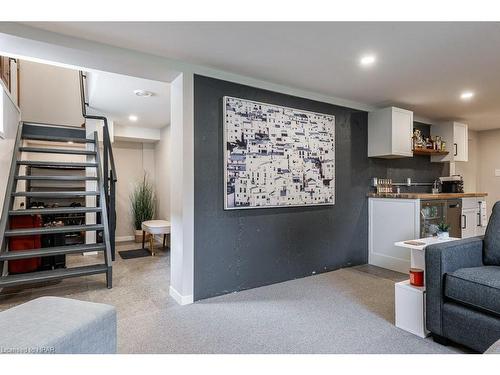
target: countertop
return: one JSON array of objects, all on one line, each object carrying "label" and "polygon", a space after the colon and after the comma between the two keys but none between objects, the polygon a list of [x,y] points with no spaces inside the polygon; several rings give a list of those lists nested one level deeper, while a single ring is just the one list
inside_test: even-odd
[{"label": "countertop", "polygon": [[383,198],[406,199],[422,199],[429,200],[436,199],[434,200],[445,199],[456,199],[465,198],[484,197],[488,195],[487,193],[440,193],[436,194],[428,193],[399,193],[401,194],[393,193],[369,193],[367,196],[371,198]]}]

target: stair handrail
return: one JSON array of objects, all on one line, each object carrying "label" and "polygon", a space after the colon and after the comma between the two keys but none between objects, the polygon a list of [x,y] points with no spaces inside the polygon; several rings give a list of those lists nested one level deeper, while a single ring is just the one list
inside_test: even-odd
[{"label": "stair handrail", "polygon": [[[106,274],[107,276],[107,285],[108,289],[112,287],[112,268],[113,252],[111,240],[113,236],[110,232],[108,226],[104,225],[103,236],[103,241],[106,247],[104,255],[105,261],[107,268]],[[101,165],[100,161],[99,152],[96,152],[97,175],[98,181],[98,191],[100,192],[99,199],[99,204],[102,208],[101,215],[102,223],[108,222],[108,214],[104,195],[106,195],[104,186],[103,173],[101,169]],[[98,137],[98,133],[96,130],[93,135],[94,137],[96,148],[99,142]]]},{"label": "stair handrail", "polygon": [[[79,71],[80,95],[82,116],[86,119],[91,119],[103,121],[103,182],[105,195],[105,199],[108,210],[109,228],[110,238],[112,253],[112,259],[115,260],[115,242],[116,216],[115,199],[117,176],[113,153],[111,143],[107,118],[104,116],[91,115],[87,114],[87,108],[89,104],[86,97],[84,80],[86,76],[83,71]],[[96,143],[96,150],[98,153],[98,144]]]},{"label": "stair handrail", "polygon": [[[19,123],[13,147],[12,156],[9,172],[8,180],[5,189],[5,196],[0,221],[0,252],[4,252],[6,250],[5,231],[8,225],[9,210],[13,209],[14,200],[13,193],[17,182],[15,178],[16,172],[19,168],[17,161],[20,159],[20,154],[19,147],[21,143],[23,127],[23,123],[19,121]],[[0,264],[0,276],[3,272],[3,261]]]},{"label": "stair handrail", "polygon": [[[87,114],[86,106],[90,106],[86,99],[84,79],[86,79],[86,75],[81,71],[79,71],[80,83],[80,92],[81,98],[82,116],[86,119],[92,119],[99,120],[103,121],[103,144],[106,145],[111,146],[111,142],[109,132],[108,121],[106,117],[104,116],[91,115]],[[108,155],[111,166],[111,170],[113,175],[113,181],[117,182],[117,178],[113,152],[111,147],[109,147]],[[102,161],[106,164],[105,160]]]}]

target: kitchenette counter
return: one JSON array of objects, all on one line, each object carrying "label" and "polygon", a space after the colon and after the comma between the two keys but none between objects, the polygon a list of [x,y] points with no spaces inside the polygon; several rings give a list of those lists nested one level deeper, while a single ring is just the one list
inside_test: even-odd
[{"label": "kitchenette counter", "polygon": [[422,199],[429,200],[454,199],[467,198],[484,197],[488,195],[487,193],[440,193],[436,194],[428,193],[369,193],[367,196],[370,198],[382,198],[405,199]]},{"label": "kitchenette counter", "polygon": [[484,235],[488,222],[485,198],[487,193],[448,193],[432,194],[428,193],[374,194],[368,194],[368,202],[369,264],[399,272],[407,273],[411,266],[409,250],[394,245],[396,242],[433,236],[437,233],[439,225],[444,222],[449,225],[449,236],[457,238],[467,238]]}]

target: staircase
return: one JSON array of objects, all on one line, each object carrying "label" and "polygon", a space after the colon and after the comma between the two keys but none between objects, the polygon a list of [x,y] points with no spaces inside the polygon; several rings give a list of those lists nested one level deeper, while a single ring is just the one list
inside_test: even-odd
[{"label": "staircase", "polygon": [[[106,170],[102,170],[98,136],[96,131],[91,138],[87,138],[85,129],[54,125],[21,122],[17,132],[0,224],[0,288],[10,287],[97,274],[105,274],[108,289],[112,287],[112,261],[114,257],[114,232],[115,228],[114,215],[114,180],[112,172],[107,171],[110,148],[109,139],[104,141],[107,147],[103,157],[103,164]],[[68,268],[63,268],[18,274],[8,274],[8,261],[57,255],[82,254],[88,252],[103,252],[104,263]],[[9,238],[20,236],[41,235],[94,231],[102,237],[102,243],[80,244],[31,249],[20,251],[9,251]],[[54,226],[24,229],[11,229],[11,218],[17,215],[49,215],[86,214],[95,212],[98,224]],[[80,199],[89,196],[96,196],[96,207],[66,207],[14,209],[16,199],[46,199],[51,198]],[[18,188],[35,181],[40,182],[50,182],[50,186],[55,186],[54,191],[32,191],[28,188],[23,190]],[[23,160],[23,153],[55,155],[48,161]],[[25,175],[22,166],[42,168],[44,175]],[[54,169],[81,170],[82,175],[61,174],[51,173]],[[86,162],[66,162],[64,155],[80,155]],[[74,149],[62,146],[60,142],[90,145],[90,147]],[[64,190],[68,182],[81,182],[81,190]],[[25,146],[27,140],[43,141],[43,147]],[[97,191],[88,191],[85,186],[87,181],[96,181]],[[96,173],[89,176],[85,172],[93,169]],[[108,220],[108,212],[111,216],[111,221]],[[106,128],[105,135],[109,136]],[[50,161],[56,158],[59,161]]]}]

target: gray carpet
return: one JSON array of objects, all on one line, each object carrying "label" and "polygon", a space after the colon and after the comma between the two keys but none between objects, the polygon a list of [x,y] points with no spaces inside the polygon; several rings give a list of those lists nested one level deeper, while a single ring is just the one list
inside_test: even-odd
[{"label": "gray carpet", "polygon": [[172,306],[149,316],[144,316],[142,321],[131,319],[119,320],[120,351],[127,353],[423,353],[451,353],[454,349],[435,344],[431,339],[423,339],[394,327],[393,282],[351,268],[223,296],[199,302],[189,306]]},{"label": "gray carpet", "polygon": [[[134,259],[124,261],[118,256],[114,264],[114,289],[108,290],[102,275],[66,280],[41,287],[13,290],[0,296],[0,311],[7,308],[43,295],[53,295],[116,305],[118,316],[118,348],[120,353],[450,353],[458,350],[436,344],[430,339],[423,339],[394,327],[394,282],[402,276],[369,266],[355,267],[227,295],[202,301],[186,306],[180,306],[168,295],[169,273],[169,252],[159,251],[158,256]],[[72,265],[88,264],[98,261],[97,256],[68,256],[68,262]],[[119,250],[137,248],[135,243],[119,245]]]}]

